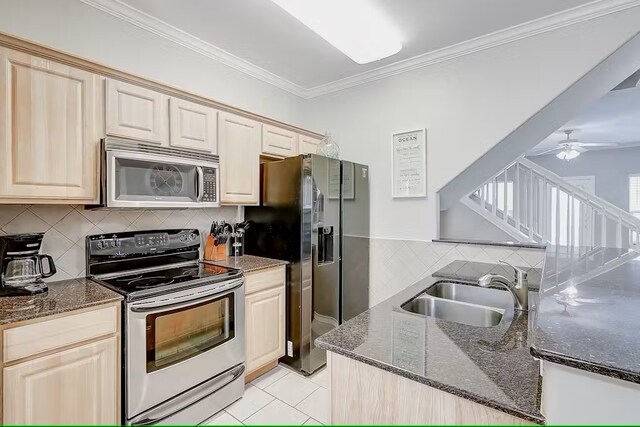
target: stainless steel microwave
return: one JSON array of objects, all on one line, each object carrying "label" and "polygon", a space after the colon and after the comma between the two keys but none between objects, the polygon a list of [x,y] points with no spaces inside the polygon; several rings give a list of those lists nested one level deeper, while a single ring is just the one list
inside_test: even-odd
[{"label": "stainless steel microwave", "polygon": [[102,140],[102,207],[111,208],[198,208],[219,207],[219,161],[217,156],[209,154],[156,146],[123,139],[107,138]]}]

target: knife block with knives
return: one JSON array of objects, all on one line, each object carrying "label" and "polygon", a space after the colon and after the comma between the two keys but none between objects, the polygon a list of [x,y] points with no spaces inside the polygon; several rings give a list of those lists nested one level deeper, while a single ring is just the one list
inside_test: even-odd
[{"label": "knife block with knives", "polygon": [[212,224],[209,235],[206,240],[204,254],[204,260],[211,261],[217,261],[227,259],[227,242],[229,238],[231,229],[231,225],[226,223],[223,221],[219,222],[215,221]]}]

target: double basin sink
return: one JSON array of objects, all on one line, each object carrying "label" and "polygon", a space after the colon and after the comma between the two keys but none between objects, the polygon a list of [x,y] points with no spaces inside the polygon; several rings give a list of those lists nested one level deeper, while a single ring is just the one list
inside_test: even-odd
[{"label": "double basin sink", "polygon": [[443,281],[435,284],[400,307],[404,310],[413,313],[477,327],[490,327],[499,325],[503,318],[508,307],[513,305],[513,297],[509,292],[498,289],[488,288]]}]

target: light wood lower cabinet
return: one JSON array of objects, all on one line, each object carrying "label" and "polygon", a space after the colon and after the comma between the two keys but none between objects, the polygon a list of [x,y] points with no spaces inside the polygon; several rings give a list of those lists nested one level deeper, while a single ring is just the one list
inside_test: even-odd
[{"label": "light wood lower cabinet", "polygon": [[117,370],[118,338],[110,337],[46,356],[37,358],[5,368],[3,373],[4,405],[4,424],[119,424],[117,408],[117,379],[114,374]]},{"label": "light wood lower cabinet", "polygon": [[276,361],[285,354],[285,316],[286,312],[285,303],[285,271],[283,266],[277,268],[265,270],[247,274],[245,304],[245,323],[246,363],[247,377],[264,366]]},{"label": "light wood lower cabinet", "polygon": [[96,107],[98,76],[89,72],[17,51],[0,48],[0,203],[97,203],[99,195],[99,175],[98,170],[99,148]]},{"label": "light wood lower cabinet", "polygon": [[331,424],[417,424],[421,425],[442,424],[509,424],[514,425],[533,424],[527,421],[398,375],[328,351],[327,357],[330,380],[330,402]]},{"label": "light wood lower cabinet", "polygon": [[6,325],[2,331],[3,340],[2,397],[2,424],[120,424],[120,371],[119,302],[46,318]]}]

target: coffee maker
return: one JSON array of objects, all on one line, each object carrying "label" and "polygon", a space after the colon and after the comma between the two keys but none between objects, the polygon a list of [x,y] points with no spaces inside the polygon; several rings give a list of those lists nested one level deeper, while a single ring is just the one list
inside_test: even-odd
[{"label": "coffee maker", "polygon": [[47,291],[47,287],[42,279],[57,273],[52,256],[39,254],[44,233],[32,233],[27,234],[8,235],[0,236],[0,296],[12,296],[31,295]]}]

